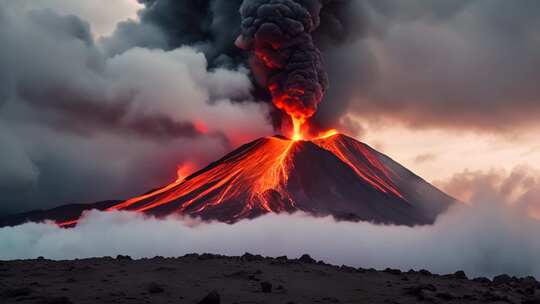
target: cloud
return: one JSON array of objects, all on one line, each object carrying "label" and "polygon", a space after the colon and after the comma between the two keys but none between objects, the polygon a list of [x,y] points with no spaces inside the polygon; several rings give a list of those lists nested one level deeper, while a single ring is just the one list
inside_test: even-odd
[{"label": "cloud", "polygon": [[448,180],[441,182],[437,182],[446,192],[464,202],[487,201],[500,201],[514,208],[518,208],[531,215],[536,218],[540,219],[540,172],[532,168],[525,166],[519,166],[510,171],[501,169],[494,169],[487,171],[478,171],[464,170],[463,172],[457,173]]},{"label": "cloud", "polygon": [[460,205],[438,219],[434,226],[415,227],[393,226],[380,226],[365,222],[337,222],[330,218],[314,218],[303,214],[285,215],[269,215],[253,220],[245,220],[233,225],[221,223],[202,223],[192,219],[172,218],[160,220],[145,217],[139,214],[114,212],[110,213],[90,212],[75,229],[61,229],[52,224],[27,224],[15,227],[0,229],[0,244],[4,249],[0,254],[0,259],[34,258],[40,256],[56,259],[67,259],[124,254],[128,254],[134,257],[177,256],[193,252],[209,252],[230,255],[238,255],[249,252],[272,256],[286,255],[296,258],[305,252],[332,264],[382,268],[391,267],[407,270],[425,268],[438,273],[449,273],[463,268],[470,276],[491,276],[503,273],[540,276],[540,242],[537,236],[540,231],[540,222],[531,219],[517,210],[493,203],[468,206]]},{"label": "cloud", "polygon": [[89,20],[96,35],[100,36],[112,33],[118,22],[131,18],[137,18],[137,12],[142,6],[135,0],[119,0],[115,1],[99,0],[81,0],[77,1],[65,0],[43,0],[39,1],[25,0],[20,0],[15,3],[26,10],[43,9],[50,9],[62,14],[69,14],[78,16],[85,20]]},{"label": "cloud", "polygon": [[485,1],[471,0],[443,2],[407,1],[392,0],[388,1],[368,1],[358,9],[366,14],[366,33],[347,43],[323,48],[329,70],[331,86],[326,99],[321,105],[318,119],[322,122],[335,123],[342,115],[354,115],[366,122],[383,119],[403,122],[412,128],[430,128],[469,129],[492,132],[507,132],[521,129],[537,123],[536,118],[540,112],[540,92],[534,80],[539,78],[540,64],[538,57],[540,46],[538,41],[540,8],[535,0],[525,0],[518,5],[503,0]]},{"label": "cloud", "polygon": [[251,101],[252,86],[246,69],[239,67],[229,69],[216,67],[210,69],[205,55],[194,48],[187,46],[166,51],[155,49],[134,48],[113,57],[108,57],[94,39],[89,23],[73,15],[63,15],[51,10],[34,9],[17,2],[1,2],[0,7],[0,39],[4,42],[0,47],[0,141],[3,147],[0,151],[0,163],[3,169],[0,175],[0,189],[11,189],[0,197],[0,215],[32,209],[48,208],[69,203],[85,203],[108,199],[121,199],[144,192],[173,180],[177,165],[187,162],[193,163],[200,167],[220,156],[241,143],[272,132],[267,117],[268,107]]}]

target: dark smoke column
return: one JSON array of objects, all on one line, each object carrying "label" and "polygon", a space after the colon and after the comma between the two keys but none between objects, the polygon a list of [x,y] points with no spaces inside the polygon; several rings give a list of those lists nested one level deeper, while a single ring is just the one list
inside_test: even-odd
[{"label": "dark smoke column", "polygon": [[300,126],[314,115],[328,85],[327,75],[323,68],[321,54],[314,44],[311,34],[320,24],[319,14],[322,8],[321,0],[244,0],[240,9],[242,18],[241,33],[236,42],[237,46],[252,53],[250,63],[256,78],[259,82],[270,90],[275,106],[285,112],[292,118],[295,129],[295,134],[299,134]]}]

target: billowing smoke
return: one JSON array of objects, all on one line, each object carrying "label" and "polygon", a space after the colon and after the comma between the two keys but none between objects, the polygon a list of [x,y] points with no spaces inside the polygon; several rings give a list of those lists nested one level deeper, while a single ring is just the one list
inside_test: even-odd
[{"label": "billowing smoke", "polygon": [[242,18],[241,29],[241,34],[236,41],[237,46],[251,52],[250,61],[251,66],[257,80],[269,89],[275,106],[285,112],[295,121],[302,123],[314,115],[328,85],[328,77],[323,68],[322,58],[320,52],[315,45],[311,34],[316,30],[320,23],[319,15],[323,4],[318,0],[304,0],[300,1],[288,0],[245,0],[240,9]]}]

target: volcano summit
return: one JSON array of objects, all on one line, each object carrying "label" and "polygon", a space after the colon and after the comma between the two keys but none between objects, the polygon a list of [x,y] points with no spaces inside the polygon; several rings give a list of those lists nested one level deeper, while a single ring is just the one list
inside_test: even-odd
[{"label": "volcano summit", "polygon": [[253,218],[268,213],[293,212],[300,211],[317,216],[332,216],[341,220],[362,220],[380,223],[408,225],[431,224],[441,212],[445,211],[454,200],[391,159],[359,141],[341,134],[334,134],[310,140],[292,140],[279,136],[261,138],[244,145],[201,170],[161,188],[122,202],[101,203],[97,205],[78,205],[67,208],[69,215],[58,209],[52,212],[33,213],[18,220],[33,220],[54,219],[66,226],[75,223],[79,213],[86,209],[95,208],[108,211],[123,210],[140,212],[159,217],[175,214],[189,215],[207,220],[216,220],[232,223],[242,219]]}]

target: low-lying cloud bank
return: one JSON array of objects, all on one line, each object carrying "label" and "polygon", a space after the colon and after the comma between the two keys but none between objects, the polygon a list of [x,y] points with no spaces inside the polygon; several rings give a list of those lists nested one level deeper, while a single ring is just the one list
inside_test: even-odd
[{"label": "low-lying cloud bank", "polygon": [[135,257],[178,256],[194,252],[200,253],[207,252],[229,255],[240,255],[246,252],[258,253],[268,256],[286,255],[295,258],[306,253],[330,263],[366,267],[384,268],[391,267],[405,270],[425,268],[438,273],[448,273],[463,269],[471,276],[491,276],[502,273],[540,276],[540,222],[530,218],[519,209],[496,204],[478,204],[471,207],[461,205],[457,206],[439,218],[435,225],[420,227],[386,226],[367,223],[336,222],[331,218],[314,218],[304,214],[284,215],[273,214],[231,225],[220,223],[202,223],[196,220],[173,217],[162,220],[147,218],[140,214],[121,212],[104,213],[92,211],[73,229],[62,229],[50,223],[40,224],[30,223],[15,227],[0,229],[0,260],[33,258],[40,256],[55,259],[68,259],[125,254]]}]

